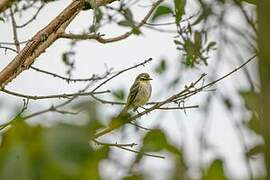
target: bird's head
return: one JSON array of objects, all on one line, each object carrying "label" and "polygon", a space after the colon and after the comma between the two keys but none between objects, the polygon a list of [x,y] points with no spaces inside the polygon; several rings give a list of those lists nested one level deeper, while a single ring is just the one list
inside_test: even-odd
[{"label": "bird's head", "polygon": [[152,80],[152,79],[148,73],[143,73],[139,74],[136,78],[136,81],[148,82],[148,81]]}]

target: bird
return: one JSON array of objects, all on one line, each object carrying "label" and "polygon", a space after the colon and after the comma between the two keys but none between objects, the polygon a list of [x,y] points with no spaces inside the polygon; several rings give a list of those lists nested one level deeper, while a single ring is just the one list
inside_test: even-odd
[{"label": "bird", "polygon": [[140,107],[146,104],[150,97],[152,92],[152,87],[150,82],[152,79],[148,73],[142,73],[138,75],[135,80],[129,91],[129,93],[126,104],[125,105],[121,112],[120,111],[119,115],[127,114],[130,109],[133,109],[134,112],[137,111],[138,107]]}]

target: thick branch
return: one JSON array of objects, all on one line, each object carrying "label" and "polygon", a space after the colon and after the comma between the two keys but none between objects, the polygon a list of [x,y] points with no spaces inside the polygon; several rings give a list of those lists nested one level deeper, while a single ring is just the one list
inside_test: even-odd
[{"label": "thick branch", "polygon": [[0,13],[4,12],[4,11],[12,5],[15,1],[16,0],[1,0],[0,3]]},{"label": "thick branch", "polygon": [[[84,1],[82,0],[75,0],[70,3],[61,13],[44,28],[35,35],[33,37],[16,57],[0,72],[0,86],[3,87],[12,80],[23,71],[29,68],[31,64],[33,64],[34,60],[38,57],[53,43],[54,43],[65,30],[66,28],[79,12]],[[113,2],[113,0],[106,0],[102,1],[97,1],[96,4],[97,6],[102,5],[105,3]]]},{"label": "thick branch", "polygon": [[9,82],[12,80],[19,74],[30,66],[38,56],[42,54],[58,37],[60,32],[59,31],[59,27],[60,29],[62,25],[79,12],[82,1],[74,1],[65,9],[53,20],[43,29],[39,31],[36,35],[34,35],[30,42],[29,41],[26,45],[18,55],[0,72],[0,86],[3,87]]}]

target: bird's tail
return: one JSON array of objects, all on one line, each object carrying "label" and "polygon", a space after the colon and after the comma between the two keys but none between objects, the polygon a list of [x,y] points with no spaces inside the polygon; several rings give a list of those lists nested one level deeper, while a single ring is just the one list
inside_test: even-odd
[{"label": "bird's tail", "polygon": [[123,115],[127,114],[128,110],[129,110],[129,106],[126,105],[118,115],[118,117]]},{"label": "bird's tail", "polygon": [[123,124],[129,115],[128,112],[129,108],[130,107],[126,105],[118,115],[112,118],[111,122],[109,123],[109,127],[111,128],[120,127],[121,125],[122,124]]}]

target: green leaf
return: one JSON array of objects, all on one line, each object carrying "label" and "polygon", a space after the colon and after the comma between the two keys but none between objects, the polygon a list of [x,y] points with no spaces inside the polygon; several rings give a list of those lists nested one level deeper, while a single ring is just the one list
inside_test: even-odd
[{"label": "green leaf", "polygon": [[99,23],[101,20],[103,16],[103,15],[102,11],[98,8],[94,9],[94,14],[96,23]]},{"label": "green leaf", "polygon": [[181,155],[181,153],[176,147],[172,145],[168,142],[165,134],[159,129],[155,129],[150,131],[144,136],[143,143],[144,145],[142,149],[144,151],[157,151],[166,150],[176,155]]},{"label": "green leaf", "polygon": [[123,179],[125,180],[144,180],[144,179],[143,175],[139,175],[135,174],[135,175],[128,176]]},{"label": "green leaf", "polygon": [[256,116],[257,115],[253,113],[252,117],[251,118],[248,122],[248,127],[256,133],[259,134],[263,133],[262,132],[260,126],[259,122],[260,124],[260,122]]},{"label": "green leaf", "polygon": [[250,4],[257,5],[257,0],[240,0],[240,2],[245,2]]},{"label": "green leaf", "polygon": [[130,21],[126,20],[121,20],[123,21],[119,21],[118,24],[118,25],[128,27],[133,27],[134,26]]},{"label": "green leaf", "polygon": [[124,9],[123,12],[124,10],[124,15],[126,19],[127,20],[133,23],[133,15],[130,9]]},{"label": "green leaf", "polygon": [[173,14],[173,12],[171,8],[167,6],[159,6],[154,13],[151,19],[152,23],[153,22],[162,17],[167,16],[171,14]]},{"label": "green leaf", "polygon": [[209,49],[214,49],[215,45],[216,47],[216,42],[212,41],[208,43],[206,50],[209,51],[211,50]]},{"label": "green leaf", "polygon": [[199,31],[195,31],[194,36],[194,41],[195,45],[196,45],[200,46],[202,43],[202,35]]},{"label": "green leaf", "polygon": [[5,22],[5,19],[2,17],[0,17],[0,21]]},{"label": "green leaf", "polygon": [[166,71],[167,67],[167,64],[165,59],[164,59],[160,60],[160,61],[159,65],[155,68],[155,72],[161,75],[162,74]]},{"label": "green leaf", "polygon": [[143,142],[144,145],[143,148],[144,151],[160,151],[166,149],[168,147],[168,143],[165,135],[162,131],[158,129],[156,129],[149,131],[145,136]]},{"label": "green leaf", "polygon": [[227,109],[231,111],[233,108],[233,104],[230,98],[226,97],[222,97],[222,100],[224,104],[227,108]]},{"label": "green leaf", "polygon": [[258,94],[252,91],[244,91],[240,92],[240,94],[244,100],[245,102],[246,108],[252,111],[256,112],[260,112],[259,109],[260,105],[259,107],[259,101],[258,103],[259,97],[258,99]]},{"label": "green leaf", "polygon": [[141,32],[138,27],[134,26],[136,25],[131,22],[132,21],[127,20],[123,20],[119,22],[118,21],[118,25],[126,27],[131,27],[132,29],[132,33],[136,35],[142,34],[141,33]]},{"label": "green leaf", "polygon": [[141,32],[138,27],[136,27],[134,26],[132,30],[132,33],[136,35],[140,35],[141,33]]},{"label": "green leaf", "polygon": [[118,89],[120,90],[113,91],[112,94],[117,100],[119,100],[123,101],[125,98],[125,91],[122,89]]},{"label": "green leaf", "polygon": [[93,9],[91,6],[89,2],[84,1],[82,6],[82,10],[87,11],[85,10]]},{"label": "green leaf", "polygon": [[187,0],[174,0],[175,14],[176,25],[177,23],[178,25],[181,20],[182,16],[185,12],[184,12],[186,1]]},{"label": "green leaf", "polygon": [[265,149],[264,145],[260,144],[261,145],[258,145],[252,148],[247,152],[246,153],[247,157],[249,157],[249,158],[256,155],[263,153],[265,150]]},{"label": "green leaf", "polygon": [[215,160],[207,170],[205,174],[202,179],[205,180],[225,180],[227,179],[225,175],[224,174],[223,165],[223,161],[221,160]]}]

